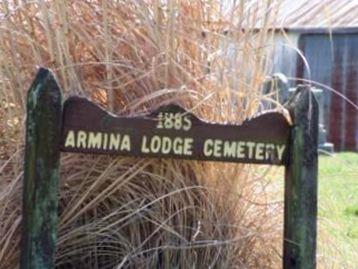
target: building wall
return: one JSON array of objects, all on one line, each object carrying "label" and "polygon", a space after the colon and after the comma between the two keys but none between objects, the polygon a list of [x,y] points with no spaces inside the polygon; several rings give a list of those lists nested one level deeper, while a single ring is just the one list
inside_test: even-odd
[{"label": "building wall", "polygon": [[297,63],[297,76],[319,82],[333,88],[337,93],[325,89],[325,120],[328,131],[328,141],[335,143],[335,150],[358,150],[358,113],[356,108],[350,104],[339,95],[343,95],[355,104],[358,104],[358,33],[320,34],[312,34],[306,33],[299,36],[298,47],[303,53],[309,66],[309,70],[304,64],[304,60],[298,59]]},{"label": "building wall", "polygon": [[283,73],[289,80],[291,86],[293,86],[297,83],[295,81],[297,64],[297,60],[300,56],[298,52],[298,42],[299,36],[297,33],[293,33],[277,32],[274,37],[273,62],[272,66],[273,70],[272,69],[271,73]]},{"label": "building wall", "polygon": [[[302,82],[298,80],[296,82],[293,78],[301,78],[320,83],[334,89],[337,93],[324,88],[324,119],[328,135],[328,142],[334,143],[335,149],[339,151],[346,150],[358,151],[358,113],[356,109],[341,97],[338,95],[343,95],[358,106],[358,32],[350,31],[346,33],[343,30],[338,33],[329,34],[325,33],[316,33],[305,30],[304,32],[297,31],[285,33],[278,32],[275,38],[274,57],[273,68],[272,72],[280,72],[291,78],[291,87]],[[295,47],[301,51],[302,55],[295,50]],[[318,89],[323,87],[316,86]]]}]

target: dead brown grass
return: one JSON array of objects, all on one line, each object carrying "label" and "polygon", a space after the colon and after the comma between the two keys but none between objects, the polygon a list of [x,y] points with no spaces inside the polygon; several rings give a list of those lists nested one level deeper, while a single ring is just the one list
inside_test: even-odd
[{"label": "dead brown grass", "polygon": [[[274,1],[237,1],[231,10],[218,1],[162,1],[158,0],[116,1],[42,1],[1,1],[0,6],[0,86],[1,117],[0,150],[0,268],[17,268],[19,252],[19,230],[21,222],[21,191],[25,105],[26,92],[39,65],[49,67],[56,73],[65,95],[77,94],[86,96],[117,114],[130,115],[153,109],[166,102],[175,101],[206,120],[239,123],[257,113],[261,97],[261,86],[267,70],[267,46],[272,36],[267,27],[277,11]],[[60,205],[60,217],[56,263],[60,268],[280,268],[281,226],[277,213],[282,211],[281,203],[271,203],[267,195],[265,180],[253,166],[164,160],[117,158],[63,154],[61,164]],[[258,23],[262,26],[260,31],[249,30]],[[260,5],[266,13],[257,13]]]}]

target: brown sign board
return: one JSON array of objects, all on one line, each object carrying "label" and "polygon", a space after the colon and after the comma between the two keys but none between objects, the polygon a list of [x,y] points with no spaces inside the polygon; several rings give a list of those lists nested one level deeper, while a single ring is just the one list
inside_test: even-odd
[{"label": "brown sign board", "polygon": [[284,116],[277,112],[269,112],[246,121],[239,125],[222,124],[205,122],[176,104],[171,104],[160,107],[155,111],[144,116],[138,117],[121,117],[113,115],[87,99],[75,96],[68,98],[64,104],[63,121],[60,143],[60,149],[64,152],[96,153],[101,154],[113,154],[125,156],[144,157],[177,158],[182,159],[230,162],[287,165],[290,127]]}]

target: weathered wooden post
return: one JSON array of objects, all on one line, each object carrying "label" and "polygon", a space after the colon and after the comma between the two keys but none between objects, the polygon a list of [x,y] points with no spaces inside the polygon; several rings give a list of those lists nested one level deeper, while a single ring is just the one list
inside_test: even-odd
[{"label": "weathered wooden post", "polygon": [[317,175],[318,155],[317,151],[318,139],[318,104],[313,94],[308,86],[298,86],[297,90],[287,106],[293,120],[293,126],[291,130],[290,153],[290,159],[285,172],[285,178],[284,241],[284,252],[283,265],[284,269],[311,269],[316,267],[317,204]]},{"label": "weathered wooden post", "polygon": [[23,195],[23,208],[21,254],[20,269],[45,269],[54,268],[54,259],[56,240],[58,196],[59,166],[59,158],[60,156],[59,145],[62,115],[62,98],[60,89],[52,73],[48,69],[41,68],[36,77],[29,90],[27,100],[26,140]]}]

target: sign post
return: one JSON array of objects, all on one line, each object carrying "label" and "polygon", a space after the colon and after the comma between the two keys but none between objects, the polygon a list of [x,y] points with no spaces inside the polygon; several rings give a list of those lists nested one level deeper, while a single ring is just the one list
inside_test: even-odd
[{"label": "sign post", "polygon": [[23,210],[23,225],[21,259],[21,269],[54,269],[54,258],[56,241],[59,164],[59,152],[76,152],[141,157],[171,158],[195,160],[261,164],[282,165],[286,166],[285,175],[284,260],[283,269],[315,269],[317,194],[317,122],[318,111],[315,99],[308,87],[301,87],[295,94],[288,107],[293,121],[292,127],[283,115],[277,112],[269,112],[258,116],[239,125],[234,125],[205,122],[176,104],[170,104],[159,108],[154,112],[138,117],[118,117],[104,110],[87,99],[74,96],[67,99],[62,109],[62,102],[60,89],[50,71],[41,68],[29,91],[28,101]]},{"label": "sign post", "polygon": [[52,73],[48,70],[41,68],[29,90],[27,100],[26,138],[24,171],[22,229],[20,269],[45,269],[54,268],[54,257],[56,241],[58,210],[57,211],[58,199],[59,163],[60,153],[59,146],[62,115],[62,98],[60,89]]},{"label": "sign post", "polygon": [[318,142],[318,104],[312,92],[307,86],[299,86],[288,105],[288,109],[293,120],[292,132],[290,143],[290,160],[286,166],[285,173],[284,222],[284,257],[283,261],[285,269],[311,269],[316,267],[316,248],[317,226],[317,192]]}]

